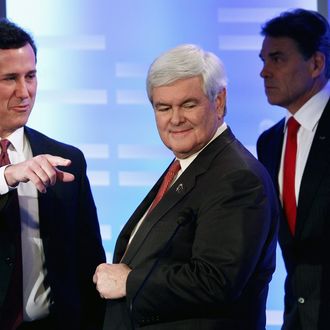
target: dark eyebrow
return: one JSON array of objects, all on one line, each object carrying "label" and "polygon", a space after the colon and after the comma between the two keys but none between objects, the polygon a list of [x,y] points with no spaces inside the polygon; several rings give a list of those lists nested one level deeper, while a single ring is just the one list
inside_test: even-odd
[{"label": "dark eyebrow", "polygon": [[17,73],[6,73],[1,75],[3,77],[13,77],[17,76]]},{"label": "dark eyebrow", "polygon": [[269,53],[265,56],[264,57],[260,51],[259,56],[259,57],[262,61],[263,59],[264,61],[265,57],[269,57],[272,58],[278,56],[282,56],[285,54],[281,51],[274,51]]},{"label": "dark eyebrow", "polygon": [[37,72],[37,70],[31,70],[27,72],[27,75],[32,74],[36,74]]},{"label": "dark eyebrow", "polygon": [[279,55],[283,55],[283,52],[279,51],[276,51],[272,52],[268,54],[270,58],[271,57],[278,56]]},{"label": "dark eyebrow", "polygon": [[[18,76],[19,74],[15,72],[7,72],[9,73],[5,73],[1,76],[6,77],[11,77]],[[32,74],[36,74],[37,70],[31,70],[26,73],[24,74],[27,75]]]}]

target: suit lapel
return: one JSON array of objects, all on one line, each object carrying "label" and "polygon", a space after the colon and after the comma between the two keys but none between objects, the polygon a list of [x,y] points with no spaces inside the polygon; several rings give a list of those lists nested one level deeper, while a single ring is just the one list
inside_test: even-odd
[{"label": "suit lapel", "polygon": [[[145,218],[130,244],[126,252],[122,262],[128,264],[132,261],[155,224],[170,210],[186,196],[194,187],[196,183],[196,178],[207,170],[215,156],[222,151],[222,149],[234,140],[234,137],[229,128],[224,132],[204,149],[172,186],[150,214]],[[152,189],[145,199],[134,213],[120,235],[121,241],[116,249],[123,251],[124,251],[123,246],[127,244],[131,231],[141,218],[151,203],[157,192],[166,171],[165,171],[160,179]],[[114,261],[119,261],[117,256]],[[121,253],[114,253],[118,256]]]},{"label": "suit lapel", "polygon": [[264,150],[263,154],[267,155],[267,159],[264,162],[272,178],[275,187],[278,193],[279,193],[278,175],[279,173],[281,158],[283,141],[284,137],[284,129],[285,119],[283,119],[274,127],[274,131],[267,147],[272,151]]},{"label": "suit lapel", "polygon": [[[150,214],[143,221],[139,229],[135,235],[128,248],[123,259],[123,262],[128,263],[132,260],[145,240],[155,224],[171,209],[192,189],[195,184],[195,180],[196,174],[192,177],[187,177],[184,172],[167,192]],[[153,199],[150,199],[150,203],[143,208],[144,211],[139,218],[140,219],[146,211]],[[154,197],[159,189],[152,189]],[[137,221],[133,221],[133,223],[137,224]],[[163,179],[166,170],[162,176]],[[157,184],[157,188],[161,185]]]},{"label": "suit lapel", "polygon": [[[135,227],[143,216],[156,195],[159,188],[162,180],[165,174],[163,174],[147,195],[126,223],[119,235],[116,244],[114,254],[113,262],[116,263],[120,262],[124,254],[130,238],[130,236]],[[125,256],[125,258],[128,253],[128,249]]]},{"label": "suit lapel", "polygon": [[297,223],[296,234],[299,235],[304,227],[304,224],[309,215],[309,211],[316,195],[323,178],[329,168],[330,160],[330,137],[329,133],[330,121],[330,101],[329,101],[320,119],[313,141],[302,178],[300,189],[297,214]]},{"label": "suit lapel", "polygon": [[[267,132],[263,133],[262,138],[259,145],[259,159],[266,167],[273,181],[274,186],[279,196],[280,196],[278,178],[280,167],[282,153],[282,149],[284,141],[284,132],[285,118],[281,120],[271,128]],[[279,237],[281,244],[285,242],[291,242],[293,237],[290,232],[288,224],[283,212],[283,208],[281,206],[280,211],[280,220]],[[280,200],[279,201],[279,205],[281,205]]]}]

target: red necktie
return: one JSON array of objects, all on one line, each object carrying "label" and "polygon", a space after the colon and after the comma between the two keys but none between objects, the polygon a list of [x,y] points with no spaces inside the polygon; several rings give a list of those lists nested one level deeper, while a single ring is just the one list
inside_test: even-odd
[{"label": "red necktie", "polygon": [[294,235],[295,231],[296,222],[297,204],[295,192],[295,177],[296,165],[297,143],[297,133],[299,129],[300,125],[294,118],[295,117],[290,117],[287,124],[287,137],[286,144],[283,167],[283,206],[284,210],[288,223],[291,234]]},{"label": "red necktie", "polygon": [[[14,235],[15,253],[16,253],[14,262],[10,261],[10,267],[13,267],[10,281],[2,312],[2,318],[0,325],[1,330],[14,330],[22,323],[23,317],[22,294],[23,290],[22,285],[22,265],[21,242],[19,208],[17,191],[15,190],[8,193],[13,194],[8,201],[8,206],[6,206],[6,212],[4,216],[7,222],[14,226]],[[0,166],[8,165],[10,162],[7,151],[10,141],[4,139],[0,141],[1,150],[0,157]]]},{"label": "red necktie", "polygon": [[10,161],[8,155],[7,150],[10,144],[10,141],[6,139],[2,139],[0,142],[1,149],[0,158],[0,166],[2,166],[10,164]]},{"label": "red necktie", "polygon": [[168,189],[169,189],[170,185],[180,169],[181,169],[180,162],[176,159],[171,165],[166,174],[159,189],[155,198],[152,203],[148,213],[149,214],[162,198]]},{"label": "red necktie", "polygon": [[[171,165],[166,173],[159,189],[156,196],[153,201],[146,215],[147,216],[148,216],[161,199],[169,188],[174,178],[178,172],[181,168],[179,160],[175,160]],[[130,242],[129,242],[121,259],[121,263],[124,258],[127,252],[130,245]]]}]

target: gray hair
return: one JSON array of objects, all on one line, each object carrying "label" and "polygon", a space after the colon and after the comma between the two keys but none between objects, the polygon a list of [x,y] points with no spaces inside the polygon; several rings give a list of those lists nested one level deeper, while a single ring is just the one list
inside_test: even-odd
[{"label": "gray hair", "polygon": [[202,76],[202,89],[209,100],[213,102],[220,91],[224,89],[227,85],[227,78],[223,63],[215,54],[205,51],[196,45],[190,44],[185,44],[176,47],[160,55],[151,65],[148,72],[146,84],[147,84],[147,91],[149,99],[152,103],[152,88],[168,85],[179,79],[185,79],[197,76]]}]

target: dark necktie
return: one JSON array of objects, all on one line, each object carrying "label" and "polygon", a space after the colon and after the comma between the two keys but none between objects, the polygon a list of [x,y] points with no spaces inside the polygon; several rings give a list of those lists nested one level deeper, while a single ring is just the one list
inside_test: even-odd
[{"label": "dark necktie", "polygon": [[[21,240],[20,225],[19,206],[17,192],[18,191],[14,190],[9,192],[10,196],[6,205],[4,215],[5,219],[1,220],[7,222],[12,230],[12,232],[15,248],[15,259],[13,260],[8,259],[8,266],[13,268],[9,285],[2,312],[2,318],[0,324],[1,330],[14,330],[22,323],[23,317],[23,309],[22,302],[23,298],[22,291],[23,293],[22,282],[22,261]],[[1,150],[0,157],[0,166],[8,165],[10,162],[7,151],[10,141],[4,139],[0,141]]]},{"label": "dark necktie", "polygon": [[297,133],[299,129],[300,125],[294,118],[295,117],[290,117],[287,124],[287,137],[286,144],[283,167],[283,206],[284,210],[288,223],[291,234],[294,235],[296,223],[297,205],[295,190],[295,178],[296,166],[297,144]]},{"label": "dark necktie", "polygon": [[177,174],[181,168],[179,160],[175,160],[171,165],[167,172],[157,193],[157,194],[150,207],[148,213],[149,214],[159,202],[165,194],[169,188],[174,178]]}]

